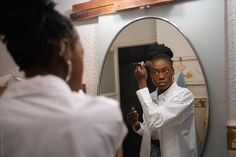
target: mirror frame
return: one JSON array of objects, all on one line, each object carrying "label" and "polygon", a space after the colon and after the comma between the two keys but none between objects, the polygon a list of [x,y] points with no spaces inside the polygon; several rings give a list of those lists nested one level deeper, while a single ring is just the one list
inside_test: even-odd
[{"label": "mirror frame", "polygon": [[205,83],[207,95],[208,101],[208,110],[207,108],[208,117],[206,133],[205,140],[200,153],[199,152],[199,156],[202,156],[203,152],[205,148],[206,142],[208,138],[208,133],[210,118],[209,113],[210,115],[209,109],[210,111],[210,105],[209,90],[208,83],[203,65],[199,56],[191,41],[189,39],[179,28],[178,26],[166,19],[161,17],[155,16],[144,16],[135,19],[128,23],[116,33],[109,45],[104,56],[101,67],[99,75],[99,80],[97,88],[97,95],[100,95],[101,85],[103,71],[107,57],[114,42],[123,30],[129,26],[130,25],[138,21],[147,19],[160,20],[166,22],[175,28],[184,38],[188,43],[196,56],[197,59],[199,63],[200,67],[202,71],[203,76]]}]

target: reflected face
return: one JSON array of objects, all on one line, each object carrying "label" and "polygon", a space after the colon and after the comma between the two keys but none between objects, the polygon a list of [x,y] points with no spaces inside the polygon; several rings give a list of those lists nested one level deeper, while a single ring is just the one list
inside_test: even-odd
[{"label": "reflected face", "polygon": [[173,67],[169,61],[165,59],[159,59],[157,60],[153,60],[151,64],[150,65],[150,75],[154,85],[158,88],[158,93],[160,94],[164,92],[164,91],[170,87],[173,82],[173,79],[174,71]]}]

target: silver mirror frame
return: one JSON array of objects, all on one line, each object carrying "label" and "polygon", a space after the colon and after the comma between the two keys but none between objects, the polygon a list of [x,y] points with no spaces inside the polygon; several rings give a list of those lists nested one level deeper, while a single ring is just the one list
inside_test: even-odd
[{"label": "silver mirror frame", "polygon": [[[160,20],[166,22],[175,28],[184,38],[188,43],[192,49],[194,53],[195,54],[201,68],[205,83],[206,83],[206,88],[208,100],[208,107],[207,111],[208,115],[210,114],[209,109],[210,111],[210,106],[209,91],[208,83],[203,65],[199,56],[191,41],[189,39],[183,32],[183,31],[180,30],[178,26],[166,19],[161,17],[155,16],[145,16],[137,18],[132,21],[128,23],[115,34],[117,35],[115,35],[110,43],[108,48],[103,59],[99,75],[99,80],[97,88],[97,95],[100,95],[101,85],[103,71],[107,57],[108,57],[109,51],[111,48],[114,42],[123,30],[129,26],[130,25],[138,21],[148,19]],[[199,156],[202,156],[204,150],[208,135],[208,130],[210,119],[209,121],[210,116],[208,116],[207,126],[205,140],[200,153],[199,152]]]}]

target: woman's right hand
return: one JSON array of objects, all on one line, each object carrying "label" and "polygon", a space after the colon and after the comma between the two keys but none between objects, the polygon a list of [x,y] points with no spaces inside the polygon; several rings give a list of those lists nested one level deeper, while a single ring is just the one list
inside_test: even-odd
[{"label": "woman's right hand", "polygon": [[140,122],[138,120],[139,115],[134,107],[132,107],[131,110],[127,115],[127,119],[130,125],[134,126],[135,130],[138,130],[141,126],[140,127]]},{"label": "woman's right hand", "polygon": [[142,62],[140,62],[136,64],[135,74],[136,80],[137,78],[138,84],[140,89],[147,87],[147,81],[148,75],[147,71],[145,67],[145,64]]}]

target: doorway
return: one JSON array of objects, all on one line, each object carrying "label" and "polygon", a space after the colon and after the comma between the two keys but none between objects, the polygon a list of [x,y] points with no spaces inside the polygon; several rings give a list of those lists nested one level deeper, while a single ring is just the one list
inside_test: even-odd
[{"label": "doorway", "polygon": [[[140,148],[141,144],[142,137],[133,131],[133,127],[129,125],[126,119],[126,115],[130,112],[132,106],[136,108],[136,109],[139,114],[139,121],[141,122],[143,121],[142,116],[142,108],[136,95],[136,91],[139,89],[138,86],[134,73],[136,67],[132,63],[137,63],[143,61],[147,52],[148,48],[151,44],[146,44],[148,45],[143,45],[128,47],[118,48],[118,56],[119,68],[120,100],[121,108],[124,120],[126,124],[128,129],[128,133],[123,143],[123,157],[139,157]],[[155,88],[150,79],[148,79],[148,87],[150,92],[154,91],[156,89]]]}]

